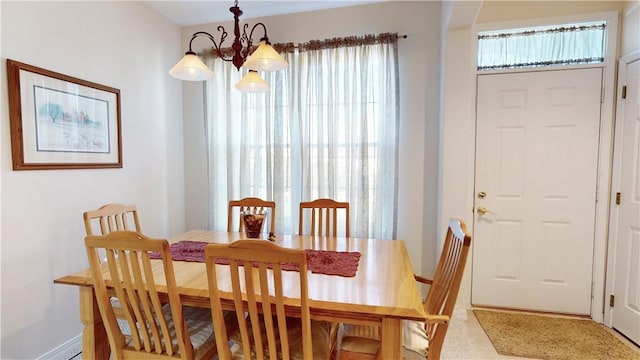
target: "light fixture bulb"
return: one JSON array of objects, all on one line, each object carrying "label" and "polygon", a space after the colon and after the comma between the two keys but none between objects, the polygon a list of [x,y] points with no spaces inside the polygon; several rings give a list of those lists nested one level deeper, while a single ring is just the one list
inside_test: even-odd
[{"label": "light fixture bulb", "polygon": [[183,58],[169,71],[169,74],[175,78],[188,81],[200,81],[210,79],[212,78],[214,74],[212,70],[207,67],[193,52],[187,52]]},{"label": "light fixture bulb", "polygon": [[273,71],[277,71],[288,67],[288,64],[274,48],[264,40],[262,40],[256,49],[246,60],[242,66],[246,68],[252,70],[269,72]]},{"label": "light fixture bulb", "polygon": [[235,85],[236,89],[237,89],[243,92],[254,93],[264,93],[269,91],[270,87],[268,83],[260,77],[258,73],[253,70],[249,70],[247,74]]}]

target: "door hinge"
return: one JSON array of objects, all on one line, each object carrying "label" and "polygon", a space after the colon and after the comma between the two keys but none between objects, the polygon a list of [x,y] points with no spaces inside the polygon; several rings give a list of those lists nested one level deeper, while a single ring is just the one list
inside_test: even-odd
[{"label": "door hinge", "polygon": [[611,293],[609,300],[609,305],[610,307],[614,307],[615,296],[612,294]]},{"label": "door hinge", "polygon": [[616,200],[616,205],[620,205],[621,201],[621,193],[619,192],[616,193],[616,197],[615,202]]},{"label": "door hinge", "polygon": [[622,88],[621,97],[622,99],[626,99],[627,86],[625,84]]}]

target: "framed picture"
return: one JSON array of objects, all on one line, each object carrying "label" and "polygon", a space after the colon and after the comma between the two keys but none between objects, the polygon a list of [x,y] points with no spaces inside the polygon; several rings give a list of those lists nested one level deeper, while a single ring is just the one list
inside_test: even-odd
[{"label": "framed picture", "polygon": [[7,72],[13,170],[61,169],[122,168],[120,112],[120,90],[7,59]]}]

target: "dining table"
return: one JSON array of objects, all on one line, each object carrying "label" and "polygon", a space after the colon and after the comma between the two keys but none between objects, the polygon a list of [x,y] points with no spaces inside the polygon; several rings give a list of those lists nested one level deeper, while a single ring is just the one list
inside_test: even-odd
[{"label": "dining table", "polygon": [[[360,253],[355,274],[339,275],[315,272],[311,268],[308,275],[308,291],[311,319],[343,323],[379,326],[381,339],[380,356],[384,359],[402,359],[402,320],[424,321],[425,316],[420,293],[404,241],[345,237],[324,237],[300,235],[277,235],[271,238],[277,245],[288,248],[316,250],[320,252]],[[83,359],[109,359],[109,348],[106,333],[96,301],[90,268],[81,271],[56,278],[53,283],[78,286],[80,296],[80,320],[84,326],[82,336]],[[197,261],[181,261],[174,257],[172,262],[179,293],[183,306],[210,307],[209,290],[205,263]],[[168,239],[172,246],[186,242],[227,243],[246,238],[245,233],[202,230],[193,230]],[[296,284],[291,284],[284,289],[293,289],[283,295],[292,299],[291,316],[296,316],[296,303],[299,311],[299,291],[294,291]],[[230,301],[222,304],[223,308],[234,309],[230,292]],[[155,271],[161,272],[160,260],[153,260]],[[298,276],[289,276],[286,281],[300,281]],[[225,273],[218,274],[218,283],[224,283],[220,278]],[[219,268],[229,265],[219,264]],[[163,284],[158,285],[161,292]]]}]

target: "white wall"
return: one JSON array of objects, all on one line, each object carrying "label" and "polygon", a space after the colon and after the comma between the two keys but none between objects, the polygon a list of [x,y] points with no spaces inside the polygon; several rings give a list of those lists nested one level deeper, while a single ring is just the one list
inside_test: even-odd
[{"label": "white wall", "polygon": [[[1,67],[2,81],[0,141],[1,148],[1,274],[2,298],[1,329],[2,359],[34,359],[81,333],[82,327],[79,319],[78,288],[52,284],[56,278],[88,267],[83,241],[84,234],[82,212],[110,202],[118,202],[138,205],[144,231],[151,236],[164,237],[183,232],[185,227],[181,83],[168,76],[168,70],[180,55],[180,29],[138,2],[11,2],[1,1],[2,18]],[[7,58],[120,89],[123,169],[12,171],[6,75]]]},{"label": "white wall", "polygon": [[[471,28],[481,4],[477,2],[450,2],[451,6],[449,22],[443,25],[443,46],[442,113],[440,129],[440,155],[442,160],[439,167],[439,193],[440,197],[438,213],[438,251],[441,251],[449,219],[460,218],[466,223],[469,232],[473,232],[473,191],[475,140],[475,120],[474,107],[475,87],[473,57],[475,46]],[[471,260],[469,255],[457,302],[466,308],[470,302],[470,287]]]},{"label": "white wall", "polygon": [[[251,25],[261,21],[266,25],[270,40],[275,43],[290,42],[298,43],[316,39],[391,32],[408,35],[408,39],[399,41],[400,97],[400,154],[398,238],[405,240],[415,271],[427,275],[432,275],[435,268],[436,256],[436,231],[439,99],[440,37],[440,2],[393,1],[382,3],[341,8],[335,9],[253,19],[246,13],[241,20]],[[185,154],[187,228],[207,228],[206,205],[207,200],[205,147],[203,131],[202,84],[184,84]],[[217,36],[217,23],[183,28],[183,51],[187,50],[188,40],[195,31],[207,31]],[[193,43],[199,48],[212,46],[208,40],[200,39]],[[232,23],[222,23],[229,32]]]},{"label": "white wall", "polygon": [[572,0],[564,1],[532,1],[484,1],[480,13],[478,14],[477,23],[487,23],[518,20],[523,20],[550,17],[565,16],[579,14],[597,13],[611,11],[615,11],[621,9],[623,5],[624,1],[602,0],[597,0],[593,1],[589,0],[579,1]]},{"label": "white wall", "polygon": [[640,49],[640,0],[634,1],[626,1],[624,4],[622,21],[621,48],[621,54],[622,56],[630,54]]}]

